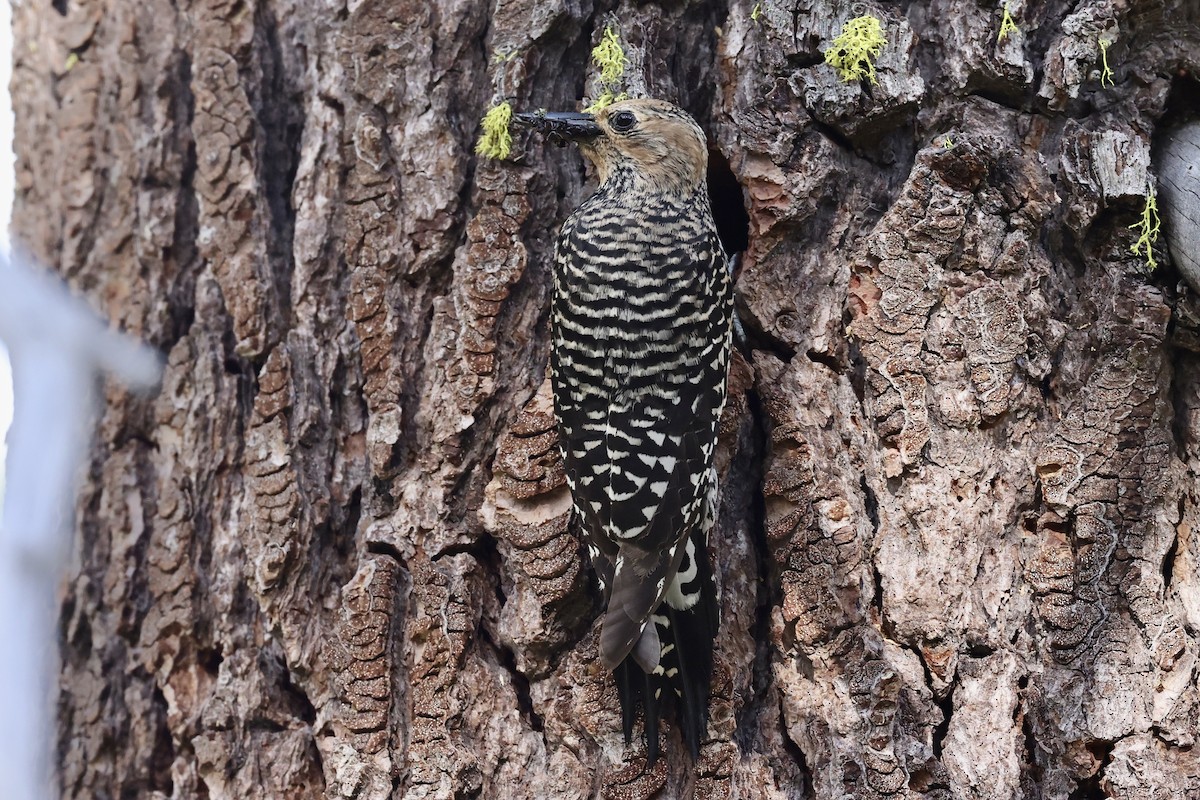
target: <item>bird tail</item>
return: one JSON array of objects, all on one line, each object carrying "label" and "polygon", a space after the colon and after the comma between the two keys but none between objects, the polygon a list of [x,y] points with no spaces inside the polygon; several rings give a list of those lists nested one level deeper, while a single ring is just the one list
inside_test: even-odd
[{"label": "bird tail", "polygon": [[706,547],[707,531],[698,526],[689,539],[684,559],[664,602],[652,617],[661,648],[660,665],[650,673],[643,672],[631,653],[614,670],[622,712],[623,730],[627,743],[631,741],[638,705],[643,709],[648,763],[655,764],[659,753],[659,726],[665,709],[674,708],[676,721],[694,761],[699,758],[700,745],[706,735],[713,661],[713,650],[719,622],[717,595]]}]

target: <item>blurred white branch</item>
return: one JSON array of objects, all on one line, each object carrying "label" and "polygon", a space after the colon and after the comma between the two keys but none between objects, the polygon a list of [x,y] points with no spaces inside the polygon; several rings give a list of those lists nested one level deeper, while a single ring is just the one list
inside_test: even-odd
[{"label": "blurred white branch", "polygon": [[46,800],[53,796],[49,774],[53,719],[50,700],[51,678],[58,674],[56,656],[56,589],[70,554],[70,532],[78,472],[89,442],[94,421],[94,387],[98,372],[108,372],[131,388],[151,388],[158,380],[161,362],[155,352],[112,330],[80,300],[71,296],[58,279],[32,266],[20,253],[0,254],[0,338],[8,349],[12,370],[14,406],[12,423],[7,439],[6,480],[0,529],[0,642],[4,642],[7,657],[0,660],[0,783],[6,800]]}]

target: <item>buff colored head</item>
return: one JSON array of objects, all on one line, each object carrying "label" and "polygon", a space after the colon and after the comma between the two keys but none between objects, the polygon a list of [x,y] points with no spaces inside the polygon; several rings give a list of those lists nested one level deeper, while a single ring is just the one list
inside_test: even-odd
[{"label": "buff colored head", "polygon": [[532,126],[545,134],[553,141],[575,141],[583,153],[595,167],[602,183],[618,171],[628,171],[638,180],[656,189],[682,192],[693,191],[705,185],[707,166],[707,145],[703,132],[690,115],[670,103],[653,99],[634,99],[614,103],[593,114],[571,112],[557,113],[516,114],[516,121]]}]

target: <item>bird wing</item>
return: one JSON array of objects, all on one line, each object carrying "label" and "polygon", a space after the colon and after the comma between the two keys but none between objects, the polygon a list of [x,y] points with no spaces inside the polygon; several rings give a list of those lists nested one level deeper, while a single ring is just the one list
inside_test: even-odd
[{"label": "bird wing", "polygon": [[662,550],[681,539],[688,524],[696,518],[705,495],[708,467],[711,462],[716,421],[715,409],[708,409],[708,414],[694,412],[692,403],[675,403],[659,397],[594,396],[573,407],[565,405],[559,409],[565,436],[564,461],[575,504],[588,532],[601,549],[615,556],[615,549],[622,544],[635,544],[642,550]]},{"label": "bird wing", "polygon": [[[601,660],[612,669],[637,647],[638,662],[652,670],[659,660],[657,652],[650,654],[651,642],[638,646],[652,614],[661,602],[683,556],[682,543],[698,521],[707,498],[707,477],[710,471],[715,413],[695,414],[691,397],[681,412],[679,403],[656,396],[635,399],[613,396],[605,417],[608,429],[593,448],[568,449],[566,460],[577,510],[596,549],[606,554],[602,573],[608,605],[601,640]],[[580,417],[596,419],[595,403],[585,403]]]}]

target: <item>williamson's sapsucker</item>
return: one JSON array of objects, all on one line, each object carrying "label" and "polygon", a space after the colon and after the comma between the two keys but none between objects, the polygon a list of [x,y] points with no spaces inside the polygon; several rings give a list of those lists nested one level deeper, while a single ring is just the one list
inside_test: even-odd
[{"label": "williamson's sapsucker", "polygon": [[599,650],[603,664],[615,672],[628,742],[639,703],[644,707],[648,757],[657,759],[662,708],[674,705],[683,737],[695,759],[706,730],[719,606],[706,544],[716,514],[716,477],[713,461],[719,419],[725,402],[733,315],[733,283],[713,219],[706,181],[708,151],[703,131],[687,113],[665,101],[638,99],[615,103],[596,113],[520,113],[516,118],[558,142],[574,141],[597,170],[600,187],[566,221],[557,240],[552,303],[552,387],[567,479],[606,604]]}]

